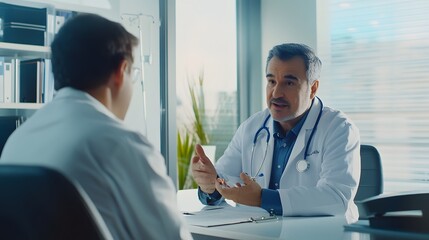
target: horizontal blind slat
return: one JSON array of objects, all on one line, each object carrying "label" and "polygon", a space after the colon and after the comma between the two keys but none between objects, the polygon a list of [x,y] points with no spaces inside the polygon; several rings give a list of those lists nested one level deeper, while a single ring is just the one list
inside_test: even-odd
[{"label": "horizontal blind slat", "polygon": [[367,1],[350,0],[348,7],[344,7],[342,0],[332,0],[329,9],[330,23],[329,21],[330,41],[329,46],[317,46],[330,49],[329,55],[321,57],[324,67],[320,84],[319,93],[326,105],[342,110],[353,120],[360,130],[361,142],[376,146],[382,155],[385,192],[391,192],[418,189],[429,189],[429,43],[429,1],[419,0],[410,1],[402,0],[393,1],[389,0]]}]

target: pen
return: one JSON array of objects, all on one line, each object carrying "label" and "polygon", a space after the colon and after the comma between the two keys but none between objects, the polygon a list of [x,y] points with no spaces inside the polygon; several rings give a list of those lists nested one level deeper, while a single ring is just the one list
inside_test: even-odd
[{"label": "pen", "polygon": [[221,209],[224,207],[212,207],[210,208],[206,208],[201,210],[201,211],[205,211],[214,210]]},{"label": "pen", "polygon": [[195,215],[201,212],[212,210],[223,209],[223,207],[219,206],[217,207],[209,207],[199,210],[201,211],[193,212],[182,212],[183,215]]},{"label": "pen", "polygon": [[181,214],[186,215],[195,215],[195,214],[188,212],[184,212]]}]

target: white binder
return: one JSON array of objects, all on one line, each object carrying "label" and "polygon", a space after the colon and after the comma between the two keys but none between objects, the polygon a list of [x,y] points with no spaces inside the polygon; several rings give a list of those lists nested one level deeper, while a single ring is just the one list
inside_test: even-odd
[{"label": "white binder", "polygon": [[3,103],[4,101],[4,75],[3,71],[4,73],[4,68],[3,63],[4,63],[3,59],[0,59],[0,103]]},{"label": "white binder", "polygon": [[4,69],[3,75],[4,77],[4,93],[3,98],[4,96],[4,102],[7,103],[13,102],[13,96],[12,92],[13,90],[13,86],[12,88],[13,81],[12,76],[13,78],[12,68],[12,64],[10,63],[5,62],[3,63]]}]

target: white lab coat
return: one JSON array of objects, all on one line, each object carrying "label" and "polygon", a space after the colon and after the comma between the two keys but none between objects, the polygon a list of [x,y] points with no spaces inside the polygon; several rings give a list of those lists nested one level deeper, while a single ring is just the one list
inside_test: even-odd
[{"label": "white lab coat", "polygon": [[176,192],[173,183],[166,173],[166,169],[163,157],[153,147],[143,135],[128,128],[103,105],[87,93],[69,88],[64,88],[59,91],[53,101],[39,110],[12,134],[5,146],[0,160],[0,164],[27,164],[47,166],[58,170],[80,183],[99,211],[111,233],[115,239],[188,239],[192,238],[187,230],[183,218],[177,210]]},{"label": "white lab coat", "polygon": [[[360,138],[358,129],[343,113],[324,106],[320,121],[309,146],[307,160],[310,165],[307,171],[301,173],[297,171],[296,163],[304,158],[305,146],[314,126],[321,107],[321,103],[316,97],[306,119],[298,135],[286,167],[281,178],[279,192],[284,216],[340,215],[345,215],[347,222],[355,222],[358,218],[358,212],[353,200],[355,196],[360,177]],[[266,131],[261,131],[256,144],[253,163],[250,162],[254,136],[269,114],[270,110],[266,109],[253,115],[241,124],[224,154],[216,163],[216,169],[220,175],[233,176],[239,176],[240,172],[245,172],[252,176],[256,173],[261,165],[266,145]],[[264,188],[268,188],[271,172],[274,143],[274,139],[271,135],[269,142],[267,156],[261,171],[265,176],[257,178],[257,182]],[[272,136],[273,132],[273,122],[270,118],[267,124]]]}]

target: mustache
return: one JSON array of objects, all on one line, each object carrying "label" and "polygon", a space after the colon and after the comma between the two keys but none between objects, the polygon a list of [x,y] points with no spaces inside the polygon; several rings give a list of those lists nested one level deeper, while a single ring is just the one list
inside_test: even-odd
[{"label": "mustache", "polygon": [[271,98],[270,101],[270,103],[285,105],[290,105],[289,102],[282,98]]}]

